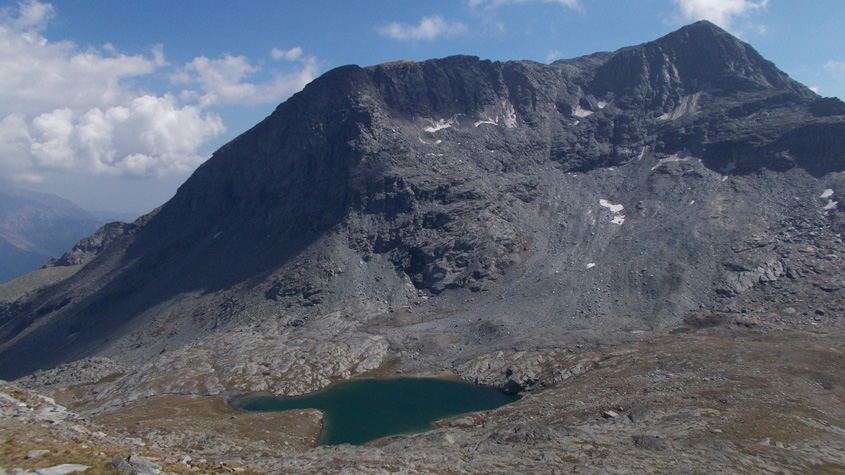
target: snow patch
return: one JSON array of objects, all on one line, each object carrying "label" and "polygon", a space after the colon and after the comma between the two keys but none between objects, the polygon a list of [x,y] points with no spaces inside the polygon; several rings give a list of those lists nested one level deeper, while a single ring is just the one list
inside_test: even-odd
[{"label": "snow patch", "polygon": [[440,118],[436,123],[433,119],[429,119],[432,125],[424,128],[424,132],[433,133],[445,129],[452,127],[453,123],[454,123],[454,119],[445,120]]},{"label": "snow patch", "polygon": [[615,205],[610,202],[609,201],[604,199],[600,199],[599,204],[604,207],[609,208],[610,211],[614,213],[618,213],[624,209],[624,206],[620,204]]},{"label": "snow patch", "polygon": [[823,207],[823,210],[829,210],[838,208],[838,201],[834,201],[834,200],[830,198],[834,195],[834,191],[831,189],[825,189],[820,198],[824,199],[828,199],[828,203]]},{"label": "snow patch", "polygon": [[596,266],[596,263],[588,263],[586,266],[587,270],[588,269],[592,268]]},{"label": "snow patch", "polygon": [[618,214],[624,209],[624,206],[620,204],[613,204],[609,201],[604,199],[600,199],[599,202],[600,206],[608,208],[613,214],[614,212],[614,216],[611,220],[611,223],[618,225],[622,225],[625,220],[625,215]]},{"label": "snow patch", "polygon": [[498,115],[495,120],[488,118],[487,118],[483,120],[476,121],[474,124],[475,128],[483,124],[498,125],[498,119],[499,121]]},{"label": "snow patch", "polygon": [[600,109],[604,109],[608,104],[608,102],[606,101],[600,101],[597,103],[597,107]]},{"label": "snow patch", "polygon": [[429,142],[425,141],[422,137],[418,136],[418,141],[419,139],[420,143],[427,145],[438,145],[443,142],[439,139],[433,142]]},{"label": "snow patch", "polygon": [[588,111],[582,108],[579,103],[575,108],[573,112],[573,115],[583,118],[592,115],[593,113],[592,111]]},{"label": "snow patch", "polygon": [[507,128],[517,128],[517,118],[515,110],[512,104],[503,100],[504,118],[504,123]]}]

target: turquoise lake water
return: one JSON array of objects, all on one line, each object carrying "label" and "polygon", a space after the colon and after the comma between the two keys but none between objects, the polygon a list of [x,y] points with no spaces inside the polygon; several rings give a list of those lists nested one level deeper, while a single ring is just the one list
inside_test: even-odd
[{"label": "turquoise lake water", "polygon": [[391,435],[421,432],[433,428],[431,422],[465,413],[493,409],[517,400],[518,396],[504,394],[499,389],[458,381],[427,378],[363,379],[338,383],[316,393],[295,397],[255,396],[249,395],[237,399],[231,404],[237,409],[247,412],[275,412],[296,409],[317,409],[324,413],[323,430],[319,445],[335,445],[345,443],[360,445],[375,439]]}]

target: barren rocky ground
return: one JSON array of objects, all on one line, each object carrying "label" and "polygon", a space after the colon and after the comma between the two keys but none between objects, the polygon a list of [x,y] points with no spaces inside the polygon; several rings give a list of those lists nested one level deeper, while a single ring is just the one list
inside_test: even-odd
[{"label": "barren rocky ground", "polygon": [[[842,330],[810,316],[803,326],[763,322],[766,316],[748,313],[702,327],[699,319],[648,342],[567,351],[557,355],[544,352],[522,355],[518,371],[538,377],[542,385],[515,403],[491,412],[471,414],[441,422],[438,429],[423,434],[389,437],[363,446],[313,447],[320,430],[320,414],[310,410],[276,414],[243,414],[228,408],[222,396],[160,395],[133,402],[117,410],[88,418],[101,431],[118,437],[99,437],[93,429],[79,431],[36,420],[20,420],[3,409],[4,467],[38,465],[18,457],[26,451],[46,448],[56,455],[49,463],[70,462],[102,467],[116,454],[143,453],[171,463],[169,471],[177,474],[178,460],[206,461],[198,466],[207,471],[226,471],[218,463],[270,473],[583,473],[841,473],[845,468],[845,392],[843,386],[845,359]],[[84,412],[97,393],[119,383],[118,375],[112,380],[70,388],[44,388],[71,408]],[[377,375],[382,377],[397,373],[393,365]]]}]

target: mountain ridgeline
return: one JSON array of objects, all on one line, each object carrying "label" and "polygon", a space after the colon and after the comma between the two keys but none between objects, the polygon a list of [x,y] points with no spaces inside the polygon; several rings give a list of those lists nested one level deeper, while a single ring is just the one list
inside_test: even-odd
[{"label": "mountain ridgeline", "polygon": [[10,183],[0,180],[0,264],[0,283],[7,282],[26,273],[39,268],[52,258],[59,256],[81,238],[96,230],[102,222],[70,202],[54,195],[21,189]]},{"label": "mountain ridgeline", "polygon": [[[328,72],[282,104],[266,119],[213,154],[181,187],[170,202],[119,232],[83,269],[63,281],[0,304],[0,378],[13,378],[86,357],[106,357],[134,371],[120,390],[140,395],[151,388],[203,392],[268,389],[280,393],[310,390],[393,358],[458,368],[489,353],[630,341],[683,324],[711,309],[729,313],[805,295],[834,312],[841,304],[843,267],[824,264],[829,249],[841,250],[845,224],[836,198],[845,191],[845,103],[821,97],[791,79],[746,44],[708,22],[698,22],[647,44],[547,64],[526,61],[492,62],[464,55],[422,62],[401,61],[369,67],[345,66]],[[334,360],[273,372],[228,358],[232,347],[248,349],[250,362],[279,353]],[[192,357],[215,368],[186,373]],[[335,345],[325,353],[314,350],[329,341]],[[277,346],[258,341],[279,338]]]}]

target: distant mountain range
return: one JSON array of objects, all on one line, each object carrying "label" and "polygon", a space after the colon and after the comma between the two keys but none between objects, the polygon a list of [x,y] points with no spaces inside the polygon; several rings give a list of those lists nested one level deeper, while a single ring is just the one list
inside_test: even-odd
[{"label": "distant mountain range", "polygon": [[41,267],[52,258],[60,256],[81,239],[93,233],[105,221],[96,217],[67,200],[55,195],[25,190],[5,181],[0,181],[0,283],[8,281]]}]

